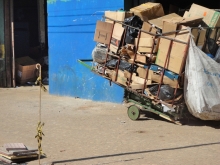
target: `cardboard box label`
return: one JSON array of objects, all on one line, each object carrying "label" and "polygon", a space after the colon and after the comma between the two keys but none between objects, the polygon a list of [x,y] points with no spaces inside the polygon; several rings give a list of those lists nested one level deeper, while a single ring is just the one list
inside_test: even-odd
[{"label": "cardboard box label", "polygon": [[111,35],[113,27],[113,24],[107,22],[97,21],[95,34],[94,39],[94,41],[106,44],[109,44],[111,39]]}]

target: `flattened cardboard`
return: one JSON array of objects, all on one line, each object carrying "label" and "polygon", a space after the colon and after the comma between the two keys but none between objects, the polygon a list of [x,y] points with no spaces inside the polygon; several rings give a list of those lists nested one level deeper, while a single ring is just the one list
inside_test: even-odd
[{"label": "flattened cardboard", "polygon": [[143,89],[144,88],[144,84],[140,84],[138,83],[132,82],[130,85],[131,88],[135,90],[136,89]]},{"label": "flattened cardboard", "polygon": [[199,33],[199,29],[192,29],[191,32],[194,37],[193,39],[196,44],[196,41],[199,34],[199,36],[197,46],[198,47],[201,49],[202,49],[205,43],[206,35],[206,29],[200,31],[200,35]]},{"label": "flattened cardboard", "polygon": [[15,59],[16,69],[16,78],[17,82],[21,83],[19,84],[24,84],[29,81],[36,81],[36,65],[37,63],[32,59],[28,56],[24,56],[26,57],[23,57]]},{"label": "flattened cardboard", "polygon": [[203,21],[210,27],[219,27],[220,25],[220,12],[214,11],[216,10],[209,9],[207,8],[193,3],[190,8],[189,12],[185,14],[185,17],[203,17]]},{"label": "flattened cardboard", "polygon": [[121,24],[117,23],[115,23],[113,31],[111,40],[110,49],[112,52],[117,53],[118,50],[120,45],[123,33],[124,33],[124,29]]},{"label": "flattened cardboard", "polygon": [[111,35],[113,28],[113,24],[107,22],[97,21],[96,26],[95,34],[94,37],[94,41],[106,44],[109,44],[111,39]]},{"label": "flattened cardboard", "polygon": [[[131,73],[126,70],[124,70],[124,77],[128,79],[130,79]],[[133,72],[132,74],[135,75],[137,74]]]},{"label": "flattened cardboard", "polygon": [[[166,84],[171,86],[169,87],[176,88],[176,85],[179,89],[179,85],[177,80],[172,80],[166,76],[164,74],[163,80],[163,84]],[[160,83],[161,79],[161,75],[157,74],[153,72],[151,75],[152,79],[151,77],[152,81],[154,81]],[[177,85],[178,83],[178,87]]]},{"label": "flattened cardboard", "polygon": [[[132,80],[134,83],[143,84],[144,84],[145,79],[137,76],[136,75],[132,75]],[[149,79],[146,80],[146,85],[148,85],[152,84],[152,81]]]},{"label": "flattened cardboard", "polygon": [[148,20],[160,17],[164,15],[164,11],[162,5],[160,3],[156,3],[148,2],[149,3],[145,3],[130,9],[130,11],[134,13],[134,15],[136,15],[140,17],[143,21],[148,21]]},{"label": "flattened cardboard", "polygon": [[[150,37],[146,38],[140,38],[139,40],[139,44],[138,48],[137,48],[138,52],[145,53],[151,53],[153,44],[154,42],[154,37]],[[137,47],[137,44],[138,40],[136,37],[135,42],[135,46]]]},{"label": "flattened cardboard", "polygon": [[182,17],[180,16],[175,13],[171,13],[171,14],[166,15],[158,18],[156,19],[149,20],[149,23],[152,24],[161,29],[163,28],[163,20],[165,19],[169,19],[175,17]]}]

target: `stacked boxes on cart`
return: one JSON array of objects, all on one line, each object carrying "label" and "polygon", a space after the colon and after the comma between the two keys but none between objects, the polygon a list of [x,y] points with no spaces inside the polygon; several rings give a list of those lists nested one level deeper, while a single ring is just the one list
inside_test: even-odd
[{"label": "stacked boxes on cart", "polygon": [[[194,4],[191,6],[190,10],[185,12],[183,16],[173,13],[166,15],[164,15],[162,4],[149,2],[133,8],[129,12],[121,11],[105,11],[105,22],[101,21],[97,21],[96,29],[94,39],[98,43],[93,52],[93,60],[97,62],[96,71],[103,76],[127,88],[129,88],[154,99],[159,97],[159,99],[167,101],[178,98],[182,95],[184,68],[187,55],[190,34],[191,32],[198,47],[207,53],[211,53],[207,47],[206,37],[208,28],[197,28],[201,26],[204,27],[212,27],[212,28],[220,26],[220,13],[216,11]],[[209,37],[215,40],[216,33],[220,33],[213,28],[209,33]],[[165,98],[161,92],[165,92],[166,97]]]}]

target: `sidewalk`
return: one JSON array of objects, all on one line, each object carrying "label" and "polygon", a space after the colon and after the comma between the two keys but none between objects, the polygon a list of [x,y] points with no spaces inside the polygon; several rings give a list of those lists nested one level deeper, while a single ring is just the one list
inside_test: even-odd
[{"label": "sidewalk", "polygon": [[[42,142],[42,149],[47,154],[46,158],[41,159],[41,164],[44,165],[53,163],[56,165],[120,165],[193,165],[220,165],[219,157],[220,153],[220,122],[207,122],[203,121],[189,122],[183,126],[176,125],[159,118],[153,118],[137,121],[130,120],[127,115],[127,109],[125,105],[119,104],[95,102],[78,98],[53,96],[46,93],[42,92],[42,111],[41,118],[45,125],[43,128],[44,136]],[[6,143],[21,142],[28,146],[37,148],[37,141],[35,138],[37,125],[39,118],[39,87],[19,87],[7,89],[5,88],[0,88],[0,146]],[[28,162],[28,165],[35,165],[39,164],[38,160]]]}]

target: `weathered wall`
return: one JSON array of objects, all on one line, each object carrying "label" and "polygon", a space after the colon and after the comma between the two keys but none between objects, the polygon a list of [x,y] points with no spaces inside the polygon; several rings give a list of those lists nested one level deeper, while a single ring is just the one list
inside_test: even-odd
[{"label": "weathered wall", "polygon": [[103,11],[108,10],[115,10],[124,7],[124,0],[110,0],[106,1],[100,0],[47,0],[48,18],[49,65],[49,72],[50,94],[72,96],[99,101],[118,102],[118,103],[122,102],[123,96],[123,89],[115,85],[109,87],[109,81],[106,80],[92,73],[86,68],[77,62],[78,59],[91,59],[91,53],[95,45],[93,40],[96,21],[102,19]]}]

